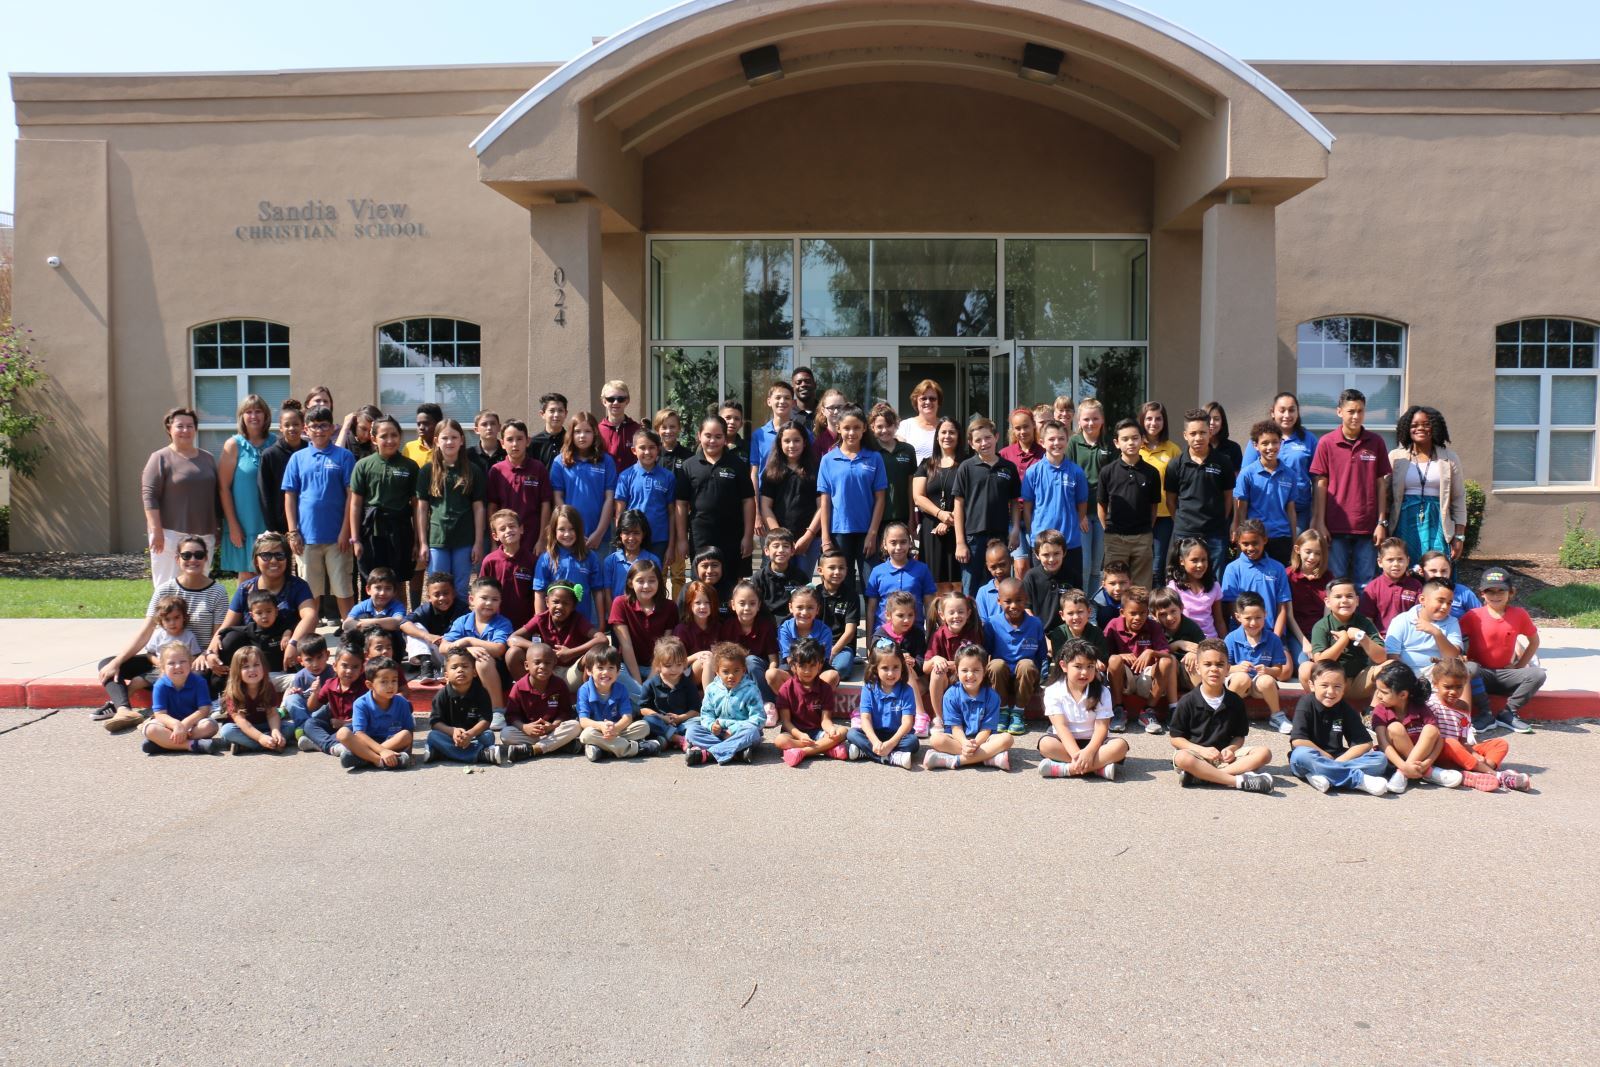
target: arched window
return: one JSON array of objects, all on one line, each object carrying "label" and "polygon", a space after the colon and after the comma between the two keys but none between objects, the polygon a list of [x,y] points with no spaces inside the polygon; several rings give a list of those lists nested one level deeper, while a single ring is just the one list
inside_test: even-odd
[{"label": "arched window", "polygon": [[1344,389],[1358,389],[1367,396],[1366,427],[1393,445],[1393,429],[1400,415],[1406,354],[1406,326],[1372,317],[1340,316],[1314,319],[1299,325],[1297,335],[1298,393],[1304,425],[1320,435],[1338,426],[1337,398]]},{"label": "arched window", "polygon": [[253,319],[226,319],[199,325],[190,330],[193,405],[199,416],[199,446],[218,456],[226,439],[237,431],[237,407],[247,395],[259,394],[273,410],[290,395],[290,329],[285,324]]},{"label": "arched window", "polygon": [[1594,484],[1595,478],[1595,437],[1597,422],[1597,327],[1594,323],[1564,318],[1533,318],[1502,324],[1496,328],[1495,363],[1494,483],[1503,486]]},{"label": "arched window", "polygon": [[404,420],[420,402],[439,403],[445,415],[469,426],[480,407],[481,330],[478,324],[463,320],[430,317],[399,320],[377,327],[379,406]]}]

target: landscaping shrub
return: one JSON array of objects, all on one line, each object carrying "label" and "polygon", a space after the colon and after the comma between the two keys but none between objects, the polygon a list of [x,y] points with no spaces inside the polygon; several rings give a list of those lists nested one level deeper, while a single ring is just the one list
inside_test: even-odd
[{"label": "landscaping shrub", "polygon": [[1558,554],[1559,563],[1566,568],[1577,570],[1600,569],[1600,537],[1582,525],[1586,518],[1586,509],[1580,507],[1574,520],[1569,508],[1564,514],[1565,532]]}]

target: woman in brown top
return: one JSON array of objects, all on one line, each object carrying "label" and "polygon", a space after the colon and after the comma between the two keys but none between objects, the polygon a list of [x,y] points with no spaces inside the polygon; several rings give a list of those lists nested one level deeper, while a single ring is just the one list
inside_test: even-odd
[{"label": "woman in brown top", "polygon": [[142,491],[154,585],[158,587],[178,576],[176,550],[179,539],[186,534],[200,536],[206,544],[208,565],[216,547],[218,470],[214,456],[196,446],[198,415],[190,408],[173,408],[163,420],[171,443],[151,454],[142,473]]}]

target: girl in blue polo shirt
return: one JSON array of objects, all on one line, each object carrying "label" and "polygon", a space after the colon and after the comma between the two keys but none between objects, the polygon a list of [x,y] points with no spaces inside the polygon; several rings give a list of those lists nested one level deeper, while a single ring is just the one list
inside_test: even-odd
[{"label": "girl in blue polo shirt", "polygon": [[986,682],[988,656],[981,645],[972,644],[962,648],[956,656],[956,677],[959,684],[946,689],[942,704],[942,729],[933,732],[928,740],[929,750],[923,760],[924,769],[948,769],[982,764],[1009,771],[1009,751],[1015,740],[1012,735],[998,729],[1002,698]]},{"label": "girl in blue polo shirt", "polygon": [[572,505],[582,518],[589,550],[597,550],[602,546],[610,529],[618,476],[615,462],[599,445],[597,422],[590,412],[579,412],[568,421],[565,439],[560,453],[550,467],[550,482],[556,505]]},{"label": "girl in blue polo shirt", "polygon": [[824,553],[837,546],[856,562],[858,587],[865,589],[869,575],[868,559],[874,552],[885,506],[888,481],[881,454],[862,446],[867,423],[860,407],[849,406],[838,416],[838,444],[823,456],[818,466],[817,487]]},{"label": "girl in blue polo shirt", "polygon": [[546,588],[558,582],[572,585],[577,595],[579,611],[590,626],[598,628],[600,619],[607,618],[610,597],[603,584],[599,555],[593,552],[584,535],[583,519],[576,507],[568,504],[554,507],[544,541],[549,546],[536,562],[533,583],[536,615],[547,611]]},{"label": "girl in blue polo shirt", "polygon": [[869,653],[861,692],[859,722],[848,730],[850,760],[866,759],[906,769],[912,769],[912,756],[920,745],[913,725],[919,709],[916,693],[905,681],[905,667],[902,657],[892,649],[873,648]]},{"label": "girl in blue polo shirt", "polygon": [[[1296,514],[1292,537],[1311,523],[1313,487],[1309,469],[1318,441],[1319,436],[1303,427],[1297,396],[1291,392],[1280,392],[1274,399],[1269,418],[1279,425],[1281,436],[1279,462],[1295,474],[1296,478],[1294,501]],[[1253,441],[1245,450],[1243,468],[1248,469],[1260,459]]]}]

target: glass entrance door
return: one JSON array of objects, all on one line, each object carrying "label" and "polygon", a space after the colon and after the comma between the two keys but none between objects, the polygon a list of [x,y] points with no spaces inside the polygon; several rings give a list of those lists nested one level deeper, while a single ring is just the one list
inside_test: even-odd
[{"label": "glass entrance door", "polygon": [[[940,386],[944,397],[943,412],[955,418],[964,426],[976,415],[984,415],[1001,424],[1010,405],[1012,372],[1012,346],[1008,343],[977,346],[956,346],[903,345],[898,347],[899,378],[904,395],[922,380],[932,380]],[[915,416],[907,394],[896,398],[897,409],[903,419]]]}]

